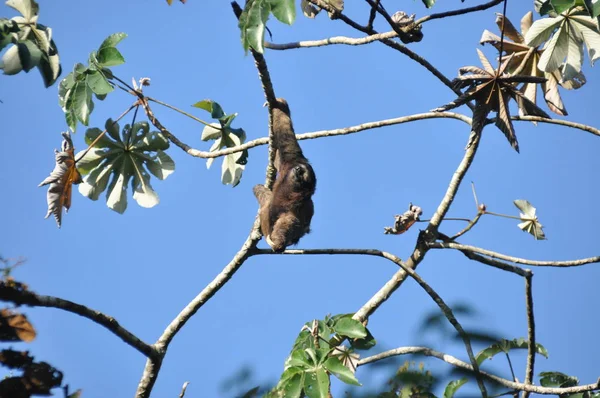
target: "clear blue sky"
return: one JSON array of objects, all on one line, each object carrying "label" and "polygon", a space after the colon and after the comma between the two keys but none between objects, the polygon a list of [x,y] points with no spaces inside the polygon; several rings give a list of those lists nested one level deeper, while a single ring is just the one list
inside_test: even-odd
[{"label": "clear blue sky", "polygon": [[[204,160],[190,157],[174,146],[169,150],[178,170],[164,182],[152,182],[162,202],[153,209],[142,209],[130,198],[128,211],[122,216],[107,208],[103,197],[95,203],[74,191],[73,204],[59,231],[53,219],[45,220],[47,190],[36,186],[50,173],[65,124],[57,98],[57,85],[45,90],[37,70],[27,74],[0,77],[0,143],[0,197],[1,253],[5,256],[25,256],[28,263],[14,274],[35,291],[79,302],[113,316],[147,342],[155,341],[171,320],[230,260],[249,233],[258,206],[250,188],[264,181],[267,147],[253,148],[241,184],[233,189],[220,183],[220,160],[207,172]],[[396,271],[396,266],[381,259],[343,256],[262,256],[250,258],[230,282],[198,312],[172,342],[152,397],[176,397],[184,381],[190,381],[189,397],[220,397],[220,383],[242,365],[252,365],[258,381],[277,378],[302,323],[324,315],[357,311]],[[189,105],[208,97],[221,103],[226,112],[239,112],[235,127],[244,127],[249,140],[267,135],[267,117],[263,95],[252,58],[243,54],[237,26],[228,2],[191,0],[168,7],[165,1],[41,1],[40,22],[53,28],[65,76],[76,62],[83,62],[108,34],[123,31],[130,36],[118,46],[128,62],[112,70],[123,79],[151,77],[148,94],[203,117],[207,116]],[[433,214],[461,157],[469,133],[464,124],[453,120],[431,120],[373,130],[347,136],[301,142],[319,177],[312,232],[299,243],[301,248],[379,248],[406,258],[413,248],[418,228],[398,237],[381,233],[411,201],[423,207],[425,219]],[[549,240],[539,242],[519,230],[513,220],[486,217],[461,242],[531,259],[568,259],[600,255],[597,171],[600,167],[600,138],[584,132],[545,124],[536,125],[515,123],[522,154],[515,153],[497,128],[487,127],[476,159],[465,181],[475,181],[480,199],[493,211],[517,215],[513,199],[528,199],[537,209]],[[454,99],[454,94],[416,63],[378,43],[357,47],[332,46],[265,54],[277,94],[288,99],[297,133],[336,128],[427,111]],[[63,370],[70,385],[83,389],[85,398],[132,397],[144,367],[145,358],[98,325],[69,313],[51,309],[25,309],[40,334],[33,344],[14,344]],[[538,359],[536,371],[557,370],[579,376],[582,383],[593,383],[600,374],[597,310],[600,265],[566,269],[533,269],[537,339],[550,351],[550,359]],[[518,277],[465,259],[459,252],[431,251],[417,270],[448,303],[471,303],[479,315],[464,324],[511,338],[526,336],[524,281]],[[451,78],[462,65],[478,65],[476,50],[483,29],[497,32],[493,10],[430,23],[424,27],[425,39],[410,46]],[[466,359],[462,345],[418,335],[419,320],[436,306],[411,279],[371,318],[369,326],[383,349],[422,343]],[[361,37],[341,23],[321,15],[314,21],[300,16],[291,28],[272,20],[269,26],[277,43],[342,35]],[[577,92],[562,92],[571,120],[598,126],[599,71],[583,65],[589,83]],[[202,126],[169,110],[153,106],[161,122],[186,143],[206,151],[211,144],[199,141]],[[122,112],[133,99],[117,91],[104,102],[97,102],[90,124],[99,127]],[[476,213],[469,185],[464,183],[448,216],[471,217]],[[533,1],[510,1],[507,15],[516,25],[526,11],[533,8]],[[368,12],[362,2],[347,2],[347,13],[364,21]],[[420,1],[401,2],[406,13],[428,14]],[[456,1],[440,1],[434,12],[475,4]],[[506,363],[500,358],[485,365],[508,377]],[[524,355],[512,356],[520,379],[524,376]],[[464,225],[446,221],[440,230],[452,234]],[[73,138],[78,149],[84,148],[82,127]],[[2,6],[0,15],[13,16],[12,9]],[[491,60],[496,56],[492,48],[482,48]],[[387,29],[383,20],[375,28]]]}]

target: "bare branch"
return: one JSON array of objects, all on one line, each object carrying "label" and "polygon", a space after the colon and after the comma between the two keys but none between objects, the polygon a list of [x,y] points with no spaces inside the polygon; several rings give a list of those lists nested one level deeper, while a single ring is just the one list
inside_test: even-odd
[{"label": "bare branch", "polygon": [[418,25],[422,24],[428,21],[449,17],[471,13],[488,9],[503,2],[505,0],[491,0],[493,1],[476,6],[445,12],[428,15],[421,18],[415,22]]},{"label": "bare branch", "polygon": [[512,116],[511,119],[517,121],[529,121],[560,125],[577,129],[588,132],[597,136],[600,136],[600,129],[595,128],[584,124],[573,122],[567,120],[555,119],[550,119],[544,118],[537,116]]},{"label": "bare branch", "polygon": [[339,44],[355,46],[367,44],[377,41],[397,37],[397,33],[393,31],[388,31],[390,32],[372,34],[362,38],[354,38],[342,36],[337,36],[319,40],[303,41],[279,44],[275,43],[265,42],[265,47],[274,50],[283,50],[303,48],[321,47],[323,46]]},{"label": "bare branch", "polygon": [[189,384],[190,383],[186,381],[183,385],[182,388],[181,392],[179,396],[179,398],[184,398],[186,391],[187,388]]},{"label": "bare branch", "polygon": [[17,305],[25,305],[33,307],[46,307],[59,309],[79,315],[92,321],[102,326],[120,338],[126,343],[148,357],[155,357],[157,354],[155,347],[144,342],[135,335],[120,325],[118,321],[114,318],[80,304],[60,298],[51,296],[39,295],[31,291],[14,288],[3,281],[0,285],[0,300],[4,301],[11,302]]},{"label": "bare branch", "polygon": [[473,246],[449,242],[433,242],[428,244],[429,248],[436,249],[452,249],[480,254],[486,256],[519,264],[534,266],[561,267],[571,267],[600,262],[600,256],[566,261],[539,261],[531,260],[510,256],[484,249]]},{"label": "bare branch", "polygon": [[369,18],[368,22],[366,26],[367,29],[371,29],[373,28],[373,24],[375,20],[377,13],[377,8],[379,7],[380,1],[381,0],[375,0],[374,4],[371,7]]},{"label": "bare branch", "polygon": [[475,217],[471,220],[470,220],[468,224],[465,228],[448,239],[452,241],[453,241],[457,239],[459,237],[470,231],[472,227],[476,225],[479,220],[484,213],[480,211],[479,211]]},{"label": "bare branch", "polygon": [[[528,327],[528,349],[526,370],[526,374],[524,382],[527,385],[532,384],[534,373],[534,369],[536,350],[535,323],[533,308],[533,304],[532,283],[533,273],[531,273],[525,277],[526,297],[526,307]],[[531,393],[527,391],[522,394],[523,398],[528,398]]]},{"label": "bare branch", "polygon": [[527,277],[531,272],[531,271],[494,259],[476,254],[472,252],[466,251],[461,251],[466,257],[472,260],[506,271],[525,277]]},{"label": "bare branch", "polygon": [[[361,366],[391,357],[400,355],[419,354],[437,358],[458,368],[473,372],[473,367],[469,364],[462,361],[450,355],[430,349],[426,347],[400,347],[379,354],[364,358],[358,362],[358,366]],[[496,382],[506,387],[514,390],[525,391],[547,395],[563,395],[581,393],[600,389],[600,378],[596,383],[566,388],[557,388],[533,386],[508,380],[480,370],[480,373],[483,377]]]}]

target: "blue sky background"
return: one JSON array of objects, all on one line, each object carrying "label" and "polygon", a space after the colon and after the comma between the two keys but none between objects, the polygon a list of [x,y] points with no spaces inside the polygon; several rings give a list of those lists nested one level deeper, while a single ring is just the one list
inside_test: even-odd
[{"label": "blue sky background", "polygon": [[[103,197],[95,203],[74,191],[73,204],[59,231],[53,219],[45,220],[47,189],[36,187],[53,168],[53,149],[60,147],[60,132],[67,128],[57,98],[57,85],[45,90],[38,72],[0,77],[0,160],[1,254],[6,257],[25,256],[28,262],[14,274],[37,292],[80,302],[112,316],[147,342],[155,341],[178,312],[229,262],[249,233],[258,206],[250,188],[264,181],[267,147],[253,148],[241,184],[233,189],[220,183],[220,160],[207,172],[204,160],[190,157],[174,146],[168,152],[176,160],[177,171],[164,182],[152,182],[162,202],[153,209],[141,209],[130,196],[128,211],[122,216],[107,208]],[[185,381],[191,381],[187,397],[222,397],[221,382],[245,364],[253,368],[257,381],[278,378],[297,333],[305,322],[328,314],[355,312],[397,271],[394,265],[381,259],[344,256],[261,256],[250,258],[232,280],[192,318],[171,344],[152,396],[175,397]],[[76,62],[83,62],[108,34],[125,31],[130,36],[118,46],[128,62],[112,70],[123,79],[151,77],[147,94],[207,119],[207,115],[189,105],[206,98],[217,100],[228,113],[239,112],[234,127],[244,127],[249,140],[267,135],[267,109],[252,58],[243,54],[237,25],[227,1],[190,1],[168,7],[165,1],[57,1],[41,1],[40,22],[53,28],[65,76]],[[406,258],[413,249],[418,227],[401,236],[382,235],[383,229],[412,202],[423,207],[425,219],[433,214],[464,151],[469,129],[456,120],[430,120],[362,132],[354,135],[301,142],[319,177],[311,234],[302,239],[300,248],[379,248]],[[495,127],[486,128],[477,157],[464,181],[475,181],[480,200],[492,211],[519,215],[511,201],[525,198],[535,206],[549,240],[540,242],[519,230],[514,220],[486,217],[461,242],[531,259],[570,259],[598,255],[599,138],[584,132],[546,124],[533,125],[521,122],[515,124],[522,154],[517,154]],[[297,133],[336,128],[427,111],[454,99],[454,94],[418,64],[379,43],[357,47],[339,46],[266,53],[276,94],[289,100]],[[582,383],[593,383],[600,374],[600,346],[597,321],[599,265],[567,269],[533,269],[537,339],[550,351],[550,358],[537,360],[536,373],[552,369],[579,376]],[[40,335],[32,344],[14,344],[63,370],[70,385],[83,389],[85,398],[133,396],[146,359],[99,325],[55,309],[25,309]],[[449,304],[468,303],[478,310],[476,318],[459,318],[466,326],[512,338],[526,336],[524,281],[518,277],[471,261],[452,251],[431,251],[417,270]],[[465,359],[463,344],[419,334],[419,322],[437,306],[409,279],[370,319],[369,327],[380,343],[377,350],[423,343]],[[461,65],[479,65],[475,49],[484,28],[496,32],[494,8],[485,12],[426,23],[423,42],[409,45],[451,78]],[[363,36],[323,14],[313,21],[300,16],[291,28],[274,20],[269,23],[276,43],[338,36]],[[585,59],[586,86],[576,92],[561,92],[572,120],[598,127],[598,73]],[[154,104],[158,119],[183,141],[206,151],[211,143],[200,142],[201,125]],[[115,118],[133,102],[131,97],[116,91],[104,102],[97,102],[90,124],[101,128],[108,117]],[[448,216],[472,217],[476,212],[468,182],[462,186]],[[533,8],[533,1],[510,1],[507,14],[516,26],[525,12]],[[362,2],[347,2],[346,13],[364,23],[369,11]],[[429,13],[419,1],[402,2],[403,10],[419,17]],[[506,362],[499,357],[483,366],[509,378]],[[438,2],[433,12],[475,5],[454,0]],[[523,380],[525,355],[512,355],[518,377]],[[450,235],[465,226],[461,223],[445,222],[440,229]],[[82,126],[73,139],[78,150],[84,148]],[[12,9],[0,6],[0,16],[14,16]],[[378,19],[375,28],[387,31],[386,22]],[[493,60],[496,51],[485,46],[484,51]],[[431,369],[447,369],[430,359]]]}]

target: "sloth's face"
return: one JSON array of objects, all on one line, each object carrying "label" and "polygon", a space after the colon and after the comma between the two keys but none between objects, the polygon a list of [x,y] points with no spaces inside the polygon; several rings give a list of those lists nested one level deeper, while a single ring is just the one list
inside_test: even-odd
[{"label": "sloth's face", "polygon": [[316,179],[313,170],[308,165],[300,164],[295,166],[292,170],[293,181],[298,185],[303,187],[308,186],[315,185]]}]

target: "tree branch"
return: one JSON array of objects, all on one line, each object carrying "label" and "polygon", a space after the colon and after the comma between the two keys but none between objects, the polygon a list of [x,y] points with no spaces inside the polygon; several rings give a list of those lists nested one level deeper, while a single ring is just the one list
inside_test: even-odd
[{"label": "tree branch", "polygon": [[[473,367],[469,364],[462,361],[450,355],[430,349],[426,347],[400,347],[379,354],[364,358],[358,362],[358,366],[364,365],[395,356],[414,354],[419,354],[437,358],[458,368],[473,372]],[[508,380],[480,370],[481,375],[486,378],[514,390],[525,391],[547,395],[563,395],[581,393],[600,389],[600,378],[596,383],[566,388],[557,388],[533,386]]]},{"label": "tree branch", "polygon": [[562,261],[539,261],[531,260],[510,256],[484,249],[473,246],[460,244],[449,242],[428,242],[428,247],[432,249],[452,249],[480,254],[486,256],[519,264],[534,266],[561,267],[571,267],[600,262],[600,256],[593,257],[574,260]]},{"label": "tree branch", "polygon": [[479,5],[451,11],[439,13],[432,14],[421,18],[414,23],[419,25],[431,20],[438,19],[460,15],[462,15],[474,12],[481,11],[488,9],[503,2],[505,0],[493,0],[489,2]]},{"label": "tree branch", "polygon": [[[534,368],[536,351],[535,320],[533,310],[533,304],[532,283],[533,273],[531,273],[525,277],[526,308],[528,329],[528,349],[526,369],[526,374],[524,382],[527,385],[532,384],[534,373]],[[530,393],[526,391],[523,394],[523,398],[529,398]]]},{"label": "tree branch", "polygon": [[118,321],[114,318],[80,304],[60,298],[51,296],[39,295],[33,292],[14,287],[5,282],[0,282],[0,300],[4,301],[11,302],[17,305],[25,305],[33,307],[46,307],[59,309],[79,315],[92,321],[102,326],[147,357],[156,357],[157,353],[155,347],[146,343],[129,331],[121,326]]}]

